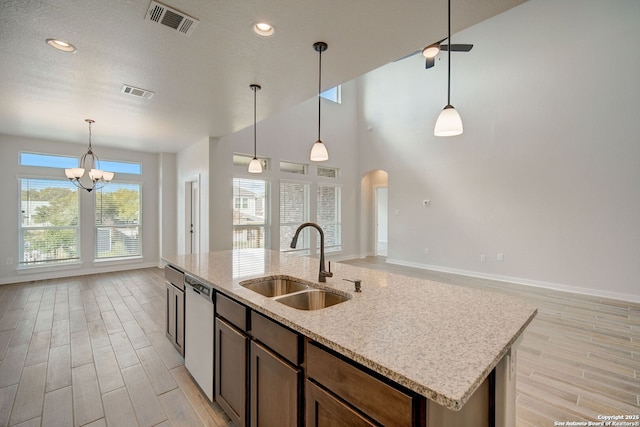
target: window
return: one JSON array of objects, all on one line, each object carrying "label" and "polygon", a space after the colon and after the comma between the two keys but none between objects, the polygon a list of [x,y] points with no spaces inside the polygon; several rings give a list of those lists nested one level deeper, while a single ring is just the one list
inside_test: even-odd
[{"label": "window", "polygon": [[259,180],[239,178],[233,178],[233,198],[234,202],[233,219],[233,249],[262,248],[267,247],[266,242],[266,236],[267,212],[265,208],[268,189],[267,182],[263,180]]},{"label": "window", "polygon": [[[291,251],[290,244],[293,237],[298,226],[305,222],[309,222],[309,184],[305,183],[287,182],[280,182],[280,251]],[[309,229],[305,228],[299,237],[297,244],[296,250],[308,250],[310,248],[309,239]]]},{"label": "window", "polygon": [[142,255],[141,235],[141,185],[130,183],[112,183],[96,191],[96,216],[95,220],[96,228],[96,259],[102,259],[132,257],[138,257]]},{"label": "window", "polygon": [[80,260],[79,241],[79,194],[77,188],[67,180],[23,178],[20,180],[20,212],[21,218],[19,230],[19,263],[24,266],[65,263]]},{"label": "window", "polygon": [[33,166],[57,168],[59,169],[66,168],[74,168],[78,166],[78,158],[74,157],[42,154],[23,152],[20,155],[20,165],[25,166]]},{"label": "window", "polygon": [[341,85],[336,86],[325,91],[320,94],[321,97],[330,101],[340,104],[341,102]]},{"label": "window", "polygon": [[[25,152],[20,152],[20,165],[25,166],[49,167],[58,169],[79,167],[79,159],[75,157],[47,154],[41,154]],[[122,173],[139,175],[142,173],[141,168],[141,164],[137,162],[125,162],[100,160],[100,168],[103,170],[118,173]]]},{"label": "window", "polygon": [[318,166],[317,169],[317,175],[323,177],[333,178],[337,178],[338,176],[338,169],[336,168],[322,166]]},{"label": "window", "polygon": [[117,173],[140,175],[142,174],[141,165],[142,164],[135,162],[104,161],[102,159],[100,162],[100,169],[107,171]]},{"label": "window", "polygon": [[[325,237],[325,250],[341,250],[341,186],[325,184],[318,184],[317,191],[317,221],[324,231]],[[320,247],[318,242],[318,248]]]},{"label": "window", "polygon": [[284,161],[280,161],[280,171],[283,172],[301,174],[307,174],[307,165],[298,163]]}]

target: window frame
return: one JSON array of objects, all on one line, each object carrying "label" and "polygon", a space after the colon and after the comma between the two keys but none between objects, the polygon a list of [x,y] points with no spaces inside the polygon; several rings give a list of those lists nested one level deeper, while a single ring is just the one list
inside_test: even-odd
[{"label": "window frame", "polygon": [[[297,228],[300,224],[310,221],[311,215],[311,186],[312,182],[300,180],[291,180],[281,179],[279,182],[279,207],[280,205],[279,222],[280,237],[279,250],[282,252],[290,252],[304,254],[309,254],[311,250],[310,233],[308,228],[304,229],[299,237],[297,248],[291,249],[288,242],[283,240],[283,227],[293,227]],[[283,195],[283,185],[302,185],[304,189],[303,219],[299,220],[283,222],[283,205],[282,201]],[[304,245],[300,246],[302,242]]]},{"label": "window frame", "polygon": [[[234,250],[243,249],[266,249],[270,247],[271,236],[270,235],[270,204],[271,192],[270,181],[266,179],[259,179],[255,176],[247,177],[249,176],[234,175],[232,181],[232,206],[233,210],[232,229],[232,245]],[[245,197],[236,193],[236,181],[251,181],[262,182],[264,186],[264,201],[262,205],[263,219],[262,224],[236,224],[236,211],[240,212],[245,209],[250,209],[249,197]],[[242,231],[242,236],[248,236],[251,230],[262,227],[262,241],[261,245],[255,246],[251,243],[255,240],[248,237],[244,239],[237,239],[238,231]],[[236,200],[240,200],[240,207],[236,207]],[[246,208],[243,205],[242,200],[247,200]],[[253,208],[257,208],[257,198]],[[243,242],[248,243],[240,246],[237,245]],[[237,188],[243,188],[240,183]],[[257,242],[261,242],[258,237]],[[244,190],[252,191],[246,188]]]},{"label": "window frame", "polygon": [[[316,185],[316,220],[318,224],[325,232],[325,252],[334,252],[342,250],[342,230],[341,226],[342,222],[342,185],[340,184],[328,182],[318,182]],[[320,205],[320,197],[321,193],[320,190],[322,187],[329,188],[333,188],[336,193],[337,193],[335,197],[336,202],[334,206],[335,212],[335,221],[321,221],[319,217]],[[327,225],[335,225],[336,243],[331,245],[327,244],[327,231],[328,229]],[[320,247],[318,241],[317,248]]]},{"label": "window frame", "polygon": [[[94,218],[93,225],[94,247],[94,262],[99,263],[120,260],[138,259],[143,258],[143,239],[144,235],[143,222],[143,182],[137,181],[118,181],[111,183],[99,190],[95,190],[94,197]],[[118,185],[134,185],[138,186],[139,204],[138,220],[137,224],[116,224],[110,225],[98,224],[98,193],[106,189],[112,188]],[[112,228],[133,228],[137,226],[137,244],[139,249],[136,254],[126,255],[99,256],[99,229]]]},{"label": "window frame", "polygon": [[[58,177],[47,175],[38,175],[26,174],[17,176],[17,182],[18,246],[17,270],[49,268],[52,267],[60,267],[72,265],[77,265],[82,263],[82,246],[81,248],[82,236],[81,234],[82,224],[81,199],[80,198],[81,191],[65,178]],[[77,214],[77,224],[74,226],[47,226],[25,227],[23,223],[22,190],[22,180],[51,181],[66,184],[58,188],[70,186],[76,192]],[[64,230],[67,229],[75,230],[75,247],[76,257],[58,260],[47,260],[27,262],[24,261],[25,253],[25,238],[24,234],[25,230]]]}]

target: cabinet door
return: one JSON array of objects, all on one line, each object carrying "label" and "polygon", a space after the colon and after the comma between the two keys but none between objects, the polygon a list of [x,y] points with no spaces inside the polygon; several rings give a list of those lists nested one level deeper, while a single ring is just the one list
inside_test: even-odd
[{"label": "cabinet door", "polygon": [[174,308],[174,303],[175,287],[168,282],[165,282],[166,288],[166,329],[165,331],[167,336],[173,344],[175,341],[175,325],[176,327],[175,319],[176,314]]},{"label": "cabinet door", "polygon": [[246,426],[246,398],[247,344],[248,338],[226,322],[220,318],[215,318],[215,400],[223,409],[237,427]]},{"label": "cabinet door", "polygon": [[306,427],[370,427],[375,425],[345,404],[313,383],[307,380],[305,385],[306,389]]},{"label": "cabinet door", "polygon": [[184,312],[184,292],[178,289],[173,288],[174,293],[175,321],[174,326],[175,324],[175,344],[181,354],[184,356],[184,331],[185,333],[184,324],[184,319],[185,321]]},{"label": "cabinet door", "polygon": [[299,396],[301,370],[290,365],[265,347],[252,341],[251,346],[251,423],[252,427],[269,427],[273,426],[284,427],[295,427],[300,425],[301,419],[299,415]]}]

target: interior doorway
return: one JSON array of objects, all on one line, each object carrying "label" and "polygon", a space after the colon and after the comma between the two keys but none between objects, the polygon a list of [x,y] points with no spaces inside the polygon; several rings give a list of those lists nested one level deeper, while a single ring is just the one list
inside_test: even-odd
[{"label": "interior doorway", "polygon": [[372,170],[362,176],[361,183],[360,238],[360,256],[388,256],[389,248],[389,230],[393,224],[389,224],[388,207],[389,194],[388,187],[388,173],[383,170]]},{"label": "interior doorway", "polygon": [[375,222],[376,226],[375,231],[375,256],[388,256],[388,250],[388,187],[375,187]]},{"label": "interior doorway", "polygon": [[185,245],[186,253],[200,253],[200,187],[199,177],[185,183],[185,239],[186,237]]}]

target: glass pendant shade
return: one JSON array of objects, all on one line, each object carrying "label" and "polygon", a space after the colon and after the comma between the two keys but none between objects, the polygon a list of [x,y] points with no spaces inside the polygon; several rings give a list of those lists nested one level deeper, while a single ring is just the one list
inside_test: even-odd
[{"label": "glass pendant shade", "polygon": [[262,164],[260,160],[255,157],[250,161],[248,168],[248,172],[251,173],[262,173],[263,171]]},{"label": "glass pendant shade", "polygon": [[436,136],[455,136],[463,133],[463,126],[461,118],[458,112],[450,103],[441,112],[438,117],[435,125],[434,134]]},{"label": "glass pendant shade", "polygon": [[326,161],[329,157],[328,152],[326,147],[320,139],[313,144],[312,149],[310,155],[310,161]]}]

